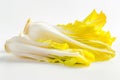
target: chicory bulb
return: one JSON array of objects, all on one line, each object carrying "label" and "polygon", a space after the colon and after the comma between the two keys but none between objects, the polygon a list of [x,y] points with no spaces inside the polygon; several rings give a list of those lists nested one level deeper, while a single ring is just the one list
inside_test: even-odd
[{"label": "chicory bulb", "polygon": [[[76,49],[68,49],[70,48],[63,50],[61,50],[55,47],[54,46],[56,45],[52,45],[48,43],[46,43],[42,42],[44,43],[39,42],[41,43],[34,42],[34,44],[29,40],[22,37],[13,37],[13,38],[7,41],[5,45],[5,48],[7,52],[10,52],[17,56],[24,57],[26,57],[31,58],[35,60],[40,61],[55,62],[55,63],[57,62],[62,63],[66,65],[68,64],[70,66],[79,65],[83,64],[81,65],[86,65],[86,66],[90,64],[92,61],[93,59],[94,61],[94,56],[90,57],[90,59],[87,59],[86,55],[84,55],[83,50],[78,49],[74,50]],[[70,60],[75,60],[70,63],[65,63],[68,62]],[[61,44],[61,48],[63,46],[65,46]],[[39,43],[39,47],[38,45]],[[87,51],[86,53],[88,53]]]},{"label": "chicory bulb", "polygon": [[6,41],[5,48],[7,52],[10,52],[16,55],[17,56],[19,56],[31,58],[38,61],[43,61],[53,63],[60,63],[69,66],[87,66],[96,61],[102,61],[111,59],[115,55],[114,51],[111,47],[112,44],[115,38],[113,37],[111,37],[110,33],[103,30],[102,28],[106,22],[106,16],[102,12],[99,14],[94,10],[91,14],[82,21],[75,21],[75,23],[69,23],[65,25],[64,24],[60,25],[62,24],[57,25],[57,26],[46,23],[40,22],[31,22],[30,19],[28,21],[23,31],[20,36],[17,36],[10,39]]}]

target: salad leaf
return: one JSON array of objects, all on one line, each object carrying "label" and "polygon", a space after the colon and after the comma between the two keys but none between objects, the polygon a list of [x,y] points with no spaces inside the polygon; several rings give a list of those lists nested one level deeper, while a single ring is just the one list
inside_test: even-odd
[{"label": "salad leaf", "polygon": [[65,24],[67,25],[62,24],[62,25],[59,24],[58,26],[62,28],[63,32],[69,36],[79,41],[80,40],[82,39],[87,40],[101,41],[109,45],[111,45],[115,39],[115,37],[111,37],[110,33],[109,31],[105,31],[102,29],[106,22],[106,17],[104,13],[102,12],[98,14],[94,9],[91,14],[88,16],[82,21],[80,21],[76,20],[73,24],[71,23]]}]

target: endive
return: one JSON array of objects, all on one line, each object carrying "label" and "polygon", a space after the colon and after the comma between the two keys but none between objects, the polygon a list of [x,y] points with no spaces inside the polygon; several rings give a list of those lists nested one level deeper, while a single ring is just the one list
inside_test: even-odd
[{"label": "endive", "polygon": [[[38,43],[22,37],[13,37],[13,38],[7,41],[5,47],[6,47],[6,51],[9,52],[11,52],[18,56],[31,58],[39,61],[54,62],[59,62],[64,64],[67,65],[72,66],[79,65],[83,64],[81,65],[87,65],[85,66],[89,65],[92,60],[94,60],[94,56],[90,56],[88,60],[87,58],[87,55],[86,54],[90,54],[92,55],[91,53],[84,50],[78,49],[72,49],[60,50],[56,48],[52,49],[51,48],[55,46],[48,44],[50,43],[45,43],[41,42],[43,43],[40,42]],[[86,53],[85,55],[84,52]]]},{"label": "endive", "polygon": [[41,22],[31,22],[29,19],[23,31],[20,36],[14,37],[13,38],[6,41],[5,48],[7,52],[11,52],[16,55],[19,56],[31,58],[39,61],[43,61],[55,63],[60,63],[64,64],[68,66],[78,66],[82,65],[87,66],[92,62],[97,61],[102,61],[111,59],[115,55],[113,50],[110,47],[115,38],[111,37],[109,32],[106,32],[102,30],[102,28],[104,25],[106,21],[106,17],[105,16],[102,12],[99,14],[94,10],[87,18],[82,21],[75,21],[75,23],[74,24],[70,23],[66,25],[60,25],[60,24],[56,26]]}]

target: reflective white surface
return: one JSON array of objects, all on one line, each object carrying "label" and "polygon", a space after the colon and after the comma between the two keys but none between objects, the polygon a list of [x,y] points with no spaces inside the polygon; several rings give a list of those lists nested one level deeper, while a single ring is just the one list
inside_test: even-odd
[{"label": "reflective white surface", "polygon": [[[120,5],[120,1],[118,0],[90,0],[40,0],[0,0],[0,80],[120,80],[120,52],[120,8],[119,10]],[[58,23],[63,23],[72,22],[77,19],[81,20],[87,16],[94,8],[98,11],[102,11],[101,10],[106,14],[107,18],[107,22],[105,26],[105,30],[110,30],[112,34],[113,35],[117,37],[116,41],[113,45],[113,47],[116,51],[116,57],[108,61],[100,63],[93,63],[90,67],[82,68],[74,68],[66,67],[62,65],[56,64],[41,63],[37,62],[31,60],[21,59],[12,55],[13,54],[7,54],[4,50],[4,45],[5,41],[13,36],[18,35],[22,30],[23,29],[26,22],[27,18],[31,18],[34,21],[44,21],[50,23],[54,25]]]}]

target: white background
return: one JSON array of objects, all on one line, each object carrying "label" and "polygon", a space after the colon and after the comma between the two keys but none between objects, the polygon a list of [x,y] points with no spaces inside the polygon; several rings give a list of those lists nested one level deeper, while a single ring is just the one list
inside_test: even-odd
[{"label": "white background", "polygon": [[[119,56],[120,48],[120,1],[118,0],[0,0],[0,80],[120,80],[120,54]],[[113,47],[116,51],[116,57],[112,60],[100,63],[93,63],[90,67],[84,68],[71,68],[60,65],[53,64],[41,63],[31,61],[20,59],[16,57],[6,53],[4,50],[4,45],[5,41],[13,36],[18,35],[22,30],[25,24],[27,19],[30,18],[34,21],[45,21],[55,25],[55,24],[59,23],[63,23],[72,22],[77,19],[80,20],[84,19],[93,9],[95,9],[99,12],[102,10],[107,16],[107,22],[105,26],[105,29],[110,30],[112,34],[113,35],[117,37],[116,41],[113,45]]]}]

